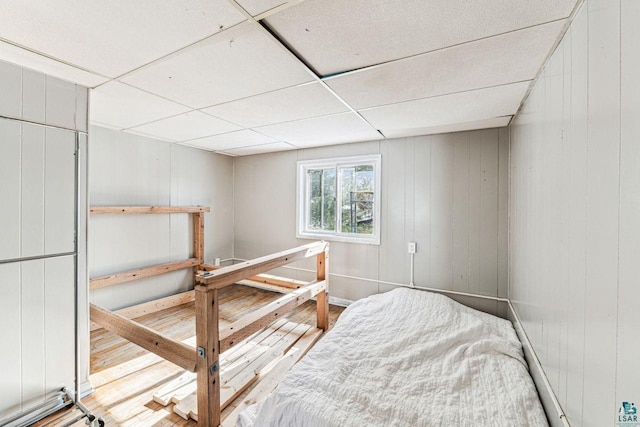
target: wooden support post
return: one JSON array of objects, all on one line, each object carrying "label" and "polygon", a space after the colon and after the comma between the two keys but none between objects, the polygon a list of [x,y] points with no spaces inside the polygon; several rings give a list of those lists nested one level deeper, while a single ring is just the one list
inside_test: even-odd
[{"label": "wooden support post", "polygon": [[326,331],[329,329],[329,304],[328,300],[329,284],[329,272],[328,268],[329,264],[329,249],[327,245],[324,251],[320,253],[316,256],[317,262],[317,281],[325,281],[326,285],[326,290],[317,294],[317,327]]},{"label": "wooden support post", "polygon": [[207,290],[205,286],[196,286],[196,327],[198,360],[197,367],[197,391],[198,423],[199,427],[216,427],[220,425],[221,418],[220,391],[219,336],[218,314],[219,310],[218,289]]},{"label": "wooden support post", "polygon": [[201,264],[205,263],[204,262],[204,213],[194,213],[194,258],[199,259]]}]

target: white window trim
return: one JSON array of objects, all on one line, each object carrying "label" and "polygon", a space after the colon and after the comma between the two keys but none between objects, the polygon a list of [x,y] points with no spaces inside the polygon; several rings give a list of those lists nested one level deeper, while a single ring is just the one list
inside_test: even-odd
[{"label": "white window trim", "polygon": [[[297,211],[296,220],[296,237],[304,239],[320,239],[334,241],[380,245],[380,240],[381,184],[381,154],[356,156],[337,158],[297,161],[297,192],[296,207]],[[340,188],[340,179],[337,168],[363,163],[373,164],[375,180],[374,195],[374,235],[366,235],[316,230],[310,231],[306,229],[306,217],[308,209],[306,174],[307,169],[329,167],[336,168],[336,189]],[[336,211],[336,230],[341,230],[341,216]]]}]

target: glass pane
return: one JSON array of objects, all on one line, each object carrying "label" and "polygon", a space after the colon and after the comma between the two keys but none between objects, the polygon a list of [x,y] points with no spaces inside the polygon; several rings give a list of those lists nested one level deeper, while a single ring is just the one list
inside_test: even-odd
[{"label": "glass pane", "polygon": [[366,234],[370,235],[374,233],[373,227],[374,203],[374,185],[375,181],[373,165],[361,165],[357,166],[340,168],[341,180],[341,218],[342,222],[341,231],[345,233],[362,234]]},{"label": "glass pane", "polygon": [[335,180],[336,174],[335,169],[311,169],[307,171],[309,195],[309,209],[307,221],[307,229],[312,230],[318,230],[335,231],[335,215],[336,195]]},{"label": "glass pane", "polygon": [[336,222],[336,218],[335,214],[336,210],[336,169],[325,169],[323,172],[322,201],[323,199],[322,208],[322,229],[328,231],[335,231]]}]

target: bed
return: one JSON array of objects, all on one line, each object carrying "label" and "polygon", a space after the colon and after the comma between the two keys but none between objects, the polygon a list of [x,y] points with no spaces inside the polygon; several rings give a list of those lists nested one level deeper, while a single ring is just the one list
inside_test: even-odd
[{"label": "bed", "polygon": [[292,370],[266,399],[248,408],[238,416],[237,426],[287,426],[548,426],[547,420],[525,361],[520,341],[509,321],[466,307],[442,295],[404,288],[398,289],[357,301],[345,310],[335,325]]}]

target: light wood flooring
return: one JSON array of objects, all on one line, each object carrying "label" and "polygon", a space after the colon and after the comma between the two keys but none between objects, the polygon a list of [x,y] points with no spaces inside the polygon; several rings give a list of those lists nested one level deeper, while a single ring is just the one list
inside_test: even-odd
[{"label": "light wood flooring", "polygon": [[[98,416],[103,418],[107,426],[197,426],[194,420],[185,420],[175,413],[173,403],[164,406],[153,400],[154,394],[169,387],[186,373],[181,368],[103,329],[91,332],[90,380],[96,392],[83,399],[83,403]],[[233,285],[222,290],[220,294],[220,327],[224,326],[237,320],[244,315],[278,298],[282,294],[240,285]],[[182,340],[192,345],[195,334],[194,303],[189,303],[138,318],[137,321],[175,339]],[[290,322],[316,325],[316,306],[314,301],[308,301],[286,316]],[[36,425],[60,426],[77,415],[78,411],[67,411],[53,416]],[[222,414],[223,421],[255,387],[259,387],[260,381],[256,381],[225,408]],[[336,306],[330,306],[330,325],[332,326],[344,309]],[[83,420],[73,425],[85,425]]]}]

